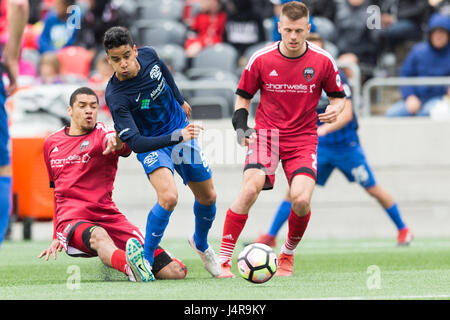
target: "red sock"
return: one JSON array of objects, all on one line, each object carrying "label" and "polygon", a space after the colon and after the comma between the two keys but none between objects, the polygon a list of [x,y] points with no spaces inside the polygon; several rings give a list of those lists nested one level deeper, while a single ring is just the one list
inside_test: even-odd
[{"label": "red sock", "polygon": [[115,269],[127,275],[128,275],[127,270],[128,266],[127,264],[125,251],[118,249],[113,252],[113,253],[111,257],[111,266]]},{"label": "red sock", "polygon": [[289,254],[293,254],[293,252],[301,240],[306,229],[311,215],[311,211],[309,211],[307,215],[302,217],[298,216],[291,210],[288,221],[288,228],[289,226],[287,238],[283,247],[282,251]]},{"label": "red sock", "polygon": [[221,263],[230,262],[234,249],[236,243],[238,239],[240,234],[244,227],[248,217],[248,214],[243,215],[234,213],[230,208],[227,212],[224,225],[222,240],[220,248],[220,255],[219,259]]}]

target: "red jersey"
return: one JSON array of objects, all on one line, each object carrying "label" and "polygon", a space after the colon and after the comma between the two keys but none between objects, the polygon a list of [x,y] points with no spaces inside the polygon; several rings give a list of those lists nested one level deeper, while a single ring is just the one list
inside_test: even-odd
[{"label": "red jersey", "polygon": [[335,61],[328,52],[309,42],[305,42],[307,46],[306,52],[299,57],[289,58],[282,55],[279,49],[279,41],[255,52],[250,59],[243,72],[236,93],[247,99],[251,99],[260,89],[260,102],[257,109],[255,119],[256,124],[255,129],[278,129],[280,141],[295,144],[301,141],[317,141],[317,115],[316,108],[323,89],[330,97],[345,97],[344,91]]},{"label": "red jersey", "polygon": [[50,181],[50,186],[54,188],[55,204],[54,224],[56,229],[57,225],[65,221],[77,219],[86,219],[92,221],[101,221],[102,215],[121,214],[112,199],[113,186],[116,174],[119,156],[127,156],[132,152],[126,144],[123,149],[108,155],[101,155],[105,148],[108,134],[115,134],[114,130],[99,122],[92,131],[84,135],[72,136],[68,134],[69,127],[63,128],[49,136],[44,143],[44,157]]}]

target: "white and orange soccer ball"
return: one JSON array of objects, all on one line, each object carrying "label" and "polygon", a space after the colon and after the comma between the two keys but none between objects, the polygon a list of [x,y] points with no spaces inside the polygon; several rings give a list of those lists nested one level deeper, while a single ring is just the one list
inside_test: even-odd
[{"label": "white and orange soccer ball", "polygon": [[263,283],[271,279],[275,273],[277,268],[277,256],[270,246],[260,243],[252,243],[254,244],[247,245],[240,253],[238,257],[237,264],[240,275],[245,279],[253,283]]}]

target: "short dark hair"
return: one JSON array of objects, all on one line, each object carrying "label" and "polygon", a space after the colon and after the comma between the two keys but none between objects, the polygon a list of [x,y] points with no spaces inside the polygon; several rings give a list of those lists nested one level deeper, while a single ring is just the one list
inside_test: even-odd
[{"label": "short dark hair", "polygon": [[127,28],[120,26],[112,27],[105,32],[103,41],[103,45],[106,52],[111,49],[119,47],[123,45],[129,45],[132,47],[134,44],[134,42],[130,32]]},{"label": "short dark hair", "polygon": [[281,15],[286,15],[289,19],[294,21],[305,17],[309,20],[309,10],[307,6],[304,3],[295,1],[292,1],[285,3],[282,7]]},{"label": "short dark hair", "polygon": [[73,106],[75,102],[78,95],[83,94],[91,95],[96,97],[97,101],[98,104],[99,100],[99,99],[95,91],[88,87],[80,87],[73,92],[70,97],[70,106]]}]

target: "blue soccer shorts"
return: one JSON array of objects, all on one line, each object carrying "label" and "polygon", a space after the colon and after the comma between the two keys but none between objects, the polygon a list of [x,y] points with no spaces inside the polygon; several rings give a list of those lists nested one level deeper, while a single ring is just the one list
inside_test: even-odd
[{"label": "blue soccer shorts", "polygon": [[175,169],[183,180],[184,185],[189,181],[194,182],[201,182],[210,179],[212,176],[211,170],[202,150],[200,148],[196,139],[181,143],[176,145],[160,149],[150,152],[137,154],[137,158],[142,164],[147,175],[151,174],[152,172],[161,167],[166,167],[170,169],[173,174]]},{"label": "blue soccer shorts", "polygon": [[363,150],[361,146],[359,145],[343,148],[330,148],[321,146],[319,142],[317,153],[317,178],[316,183],[321,186],[325,185],[333,170],[336,168],[342,172],[350,182],[358,182],[363,187],[367,189],[376,185],[376,182],[371,168],[368,163]]}]

